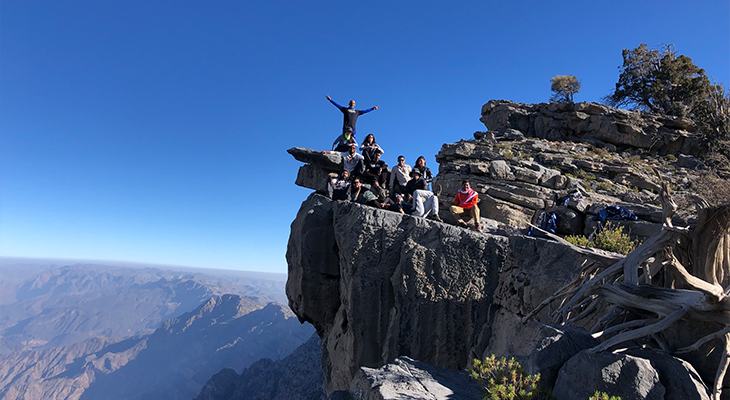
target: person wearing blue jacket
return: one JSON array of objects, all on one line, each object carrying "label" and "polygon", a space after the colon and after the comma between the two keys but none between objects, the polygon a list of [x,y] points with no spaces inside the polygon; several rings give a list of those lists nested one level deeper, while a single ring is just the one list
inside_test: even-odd
[{"label": "person wearing blue jacket", "polygon": [[326,98],[336,107],[342,112],[344,117],[343,122],[343,130],[342,128],[343,135],[347,132],[351,132],[353,137],[356,135],[356,126],[357,118],[361,115],[378,109],[379,107],[377,105],[369,109],[363,110],[355,110],[355,104],[356,104],[354,100],[350,100],[349,107],[344,107],[335,102],[328,94]]}]

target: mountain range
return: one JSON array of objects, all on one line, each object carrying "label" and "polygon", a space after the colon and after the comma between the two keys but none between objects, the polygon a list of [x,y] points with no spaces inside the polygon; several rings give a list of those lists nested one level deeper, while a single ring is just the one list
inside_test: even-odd
[{"label": "mountain range", "polygon": [[202,387],[213,375],[227,368],[237,374],[262,358],[271,363],[284,358],[312,336],[314,329],[308,324],[301,324],[287,307],[275,302],[284,300],[285,275],[213,270],[193,270],[89,264],[27,264],[0,259],[0,356],[0,399],[191,399],[199,395]]}]

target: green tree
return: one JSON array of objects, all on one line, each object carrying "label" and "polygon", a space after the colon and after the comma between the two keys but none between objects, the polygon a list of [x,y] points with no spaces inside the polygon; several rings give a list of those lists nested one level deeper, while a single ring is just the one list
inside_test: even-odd
[{"label": "green tree", "polygon": [[649,49],[645,43],[632,50],[626,49],[622,50],[623,64],[619,67],[620,73],[614,92],[604,98],[607,104],[616,107],[625,107],[667,115],[691,118],[712,150],[718,150],[730,156],[730,98],[721,84],[710,81],[704,70],[695,65],[690,57],[678,54],[672,45],[667,45],[661,50]]},{"label": "green tree", "polygon": [[557,75],[551,79],[551,90],[553,94],[550,99],[551,102],[566,102],[573,103],[573,95],[580,92],[581,88],[581,83],[574,75]]},{"label": "green tree", "polygon": [[513,358],[509,360],[503,357],[498,360],[494,354],[482,360],[474,359],[471,367],[468,372],[472,378],[476,380],[481,387],[485,400],[529,400],[539,398],[540,395],[537,386],[540,378],[540,374],[532,375],[527,375],[521,365]]},{"label": "green tree", "polygon": [[613,93],[605,98],[608,104],[616,107],[626,106],[645,111],[681,117],[691,117],[694,104],[707,95],[712,85],[704,70],[696,66],[689,57],[678,55],[672,46],[668,44],[664,50],[648,49],[647,44],[643,44],[632,50],[624,49],[622,53],[623,64],[620,68],[621,72]]}]

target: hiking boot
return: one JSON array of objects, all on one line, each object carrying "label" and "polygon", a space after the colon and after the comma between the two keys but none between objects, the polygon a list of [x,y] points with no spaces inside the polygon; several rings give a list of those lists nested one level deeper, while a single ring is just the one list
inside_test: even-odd
[{"label": "hiking boot", "polygon": [[467,228],[468,230],[468,226],[467,223],[462,220],[460,220],[459,219],[458,224],[460,227]]},{"label": "hiking boot", "polygon": [[432,219],[438,222],[443,222],[441,218],[438,216],[440,215],[434,214],[432,218],[434,218]]},{"label": "hiking boot", "polygon": [[481,232],[482,228],[481,230],[481,226],[480,223],[475,223],[475,230]]}]

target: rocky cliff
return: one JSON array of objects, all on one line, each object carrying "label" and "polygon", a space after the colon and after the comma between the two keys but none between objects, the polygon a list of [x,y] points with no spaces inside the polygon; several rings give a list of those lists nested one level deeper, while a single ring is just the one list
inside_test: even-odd
[{"label": "rocky cliff", "polygon": [[[587,257],[554,242],[525,236],[504,236],[475,232],[445,224],[350,203],[336,202],[314,193],[303,204],[292,227],[287,256],[290,274],[287,289],[291,308],[301,320],[312,323],[322,339],[323,362],[327,391],[346,390],[361,366],[377,368],[403,355],[448,369],[464,369],[474,355],[482,356],[496,330],[512,325],[555,290],[571,281]],[[601,262],[601,254],[588,257],[592,261]]]},{"label": "rocky cliff", "polygon": [[[443,368],[461,370],[474,358],[494,353],[517,356],[531,372],[543,372],[550,387],[558,380],[558,370],[577,353],[596,344],[591,335],[536,323],[522,325],[520,320],[551,294],[570,283],[581,271],[594,265],[611,265],[622,256],[598,251],[585,251],[553,241],[523,235],[525,230],[545,210],[560,215],[559,234],[589,234],[593,229],[597,213],[609,204],[627,207],[638,216],[638,221],[621,221],[635,238],[644,239],[661,229],[661,209],[656,195],[661,181],[668,182],[680,198],[689,198],[706,184],[709,171],[696,157],[703,150],[688,121],[618,110],[594,103],[526,105],[493,100],[482,107],[482,120],[488,129],[456,144],[444,144],[436,158],[440,166],[434,185],[442,189],[442,223],[345,202],[334,202],[319,194],[312,194],[302,205],[292,226],[287,255],[290,276],[286,286],[290,306],[301,321],[312,322],[322,340],[322,364],[327,392],[353,391],[353,380],[367,368],[379,368],[403,355]],[[469,179],[479,194],[485,232],[473,232],[449,224],[447,206],[464,179]],[[296,184],[322,192],[327,174],[342,169],[338,159],[297,147],[288,151],[305,165],[300,168]],[[631,388],[628,393],[696,393],[702,399],[703,383],[693,378],[682,388],[670,388],[666,377],[653,370],[657,378],[651,387]],[[675,223],[682,225],[692,222],[689,214],[677,213]],[[690,367],[681,371],[682,376],[697,376]],[[610,371],[604,373],[629,377],[630,372]],[[620,365],[638,365],[622,356]],[[546,308],[536,320],[548,321]],[[646,355],[639,364],[653,366]],[[584,393],[574,393],[564,398],[580,398]],[[607,389],[621,387],[614,381]]]}]

